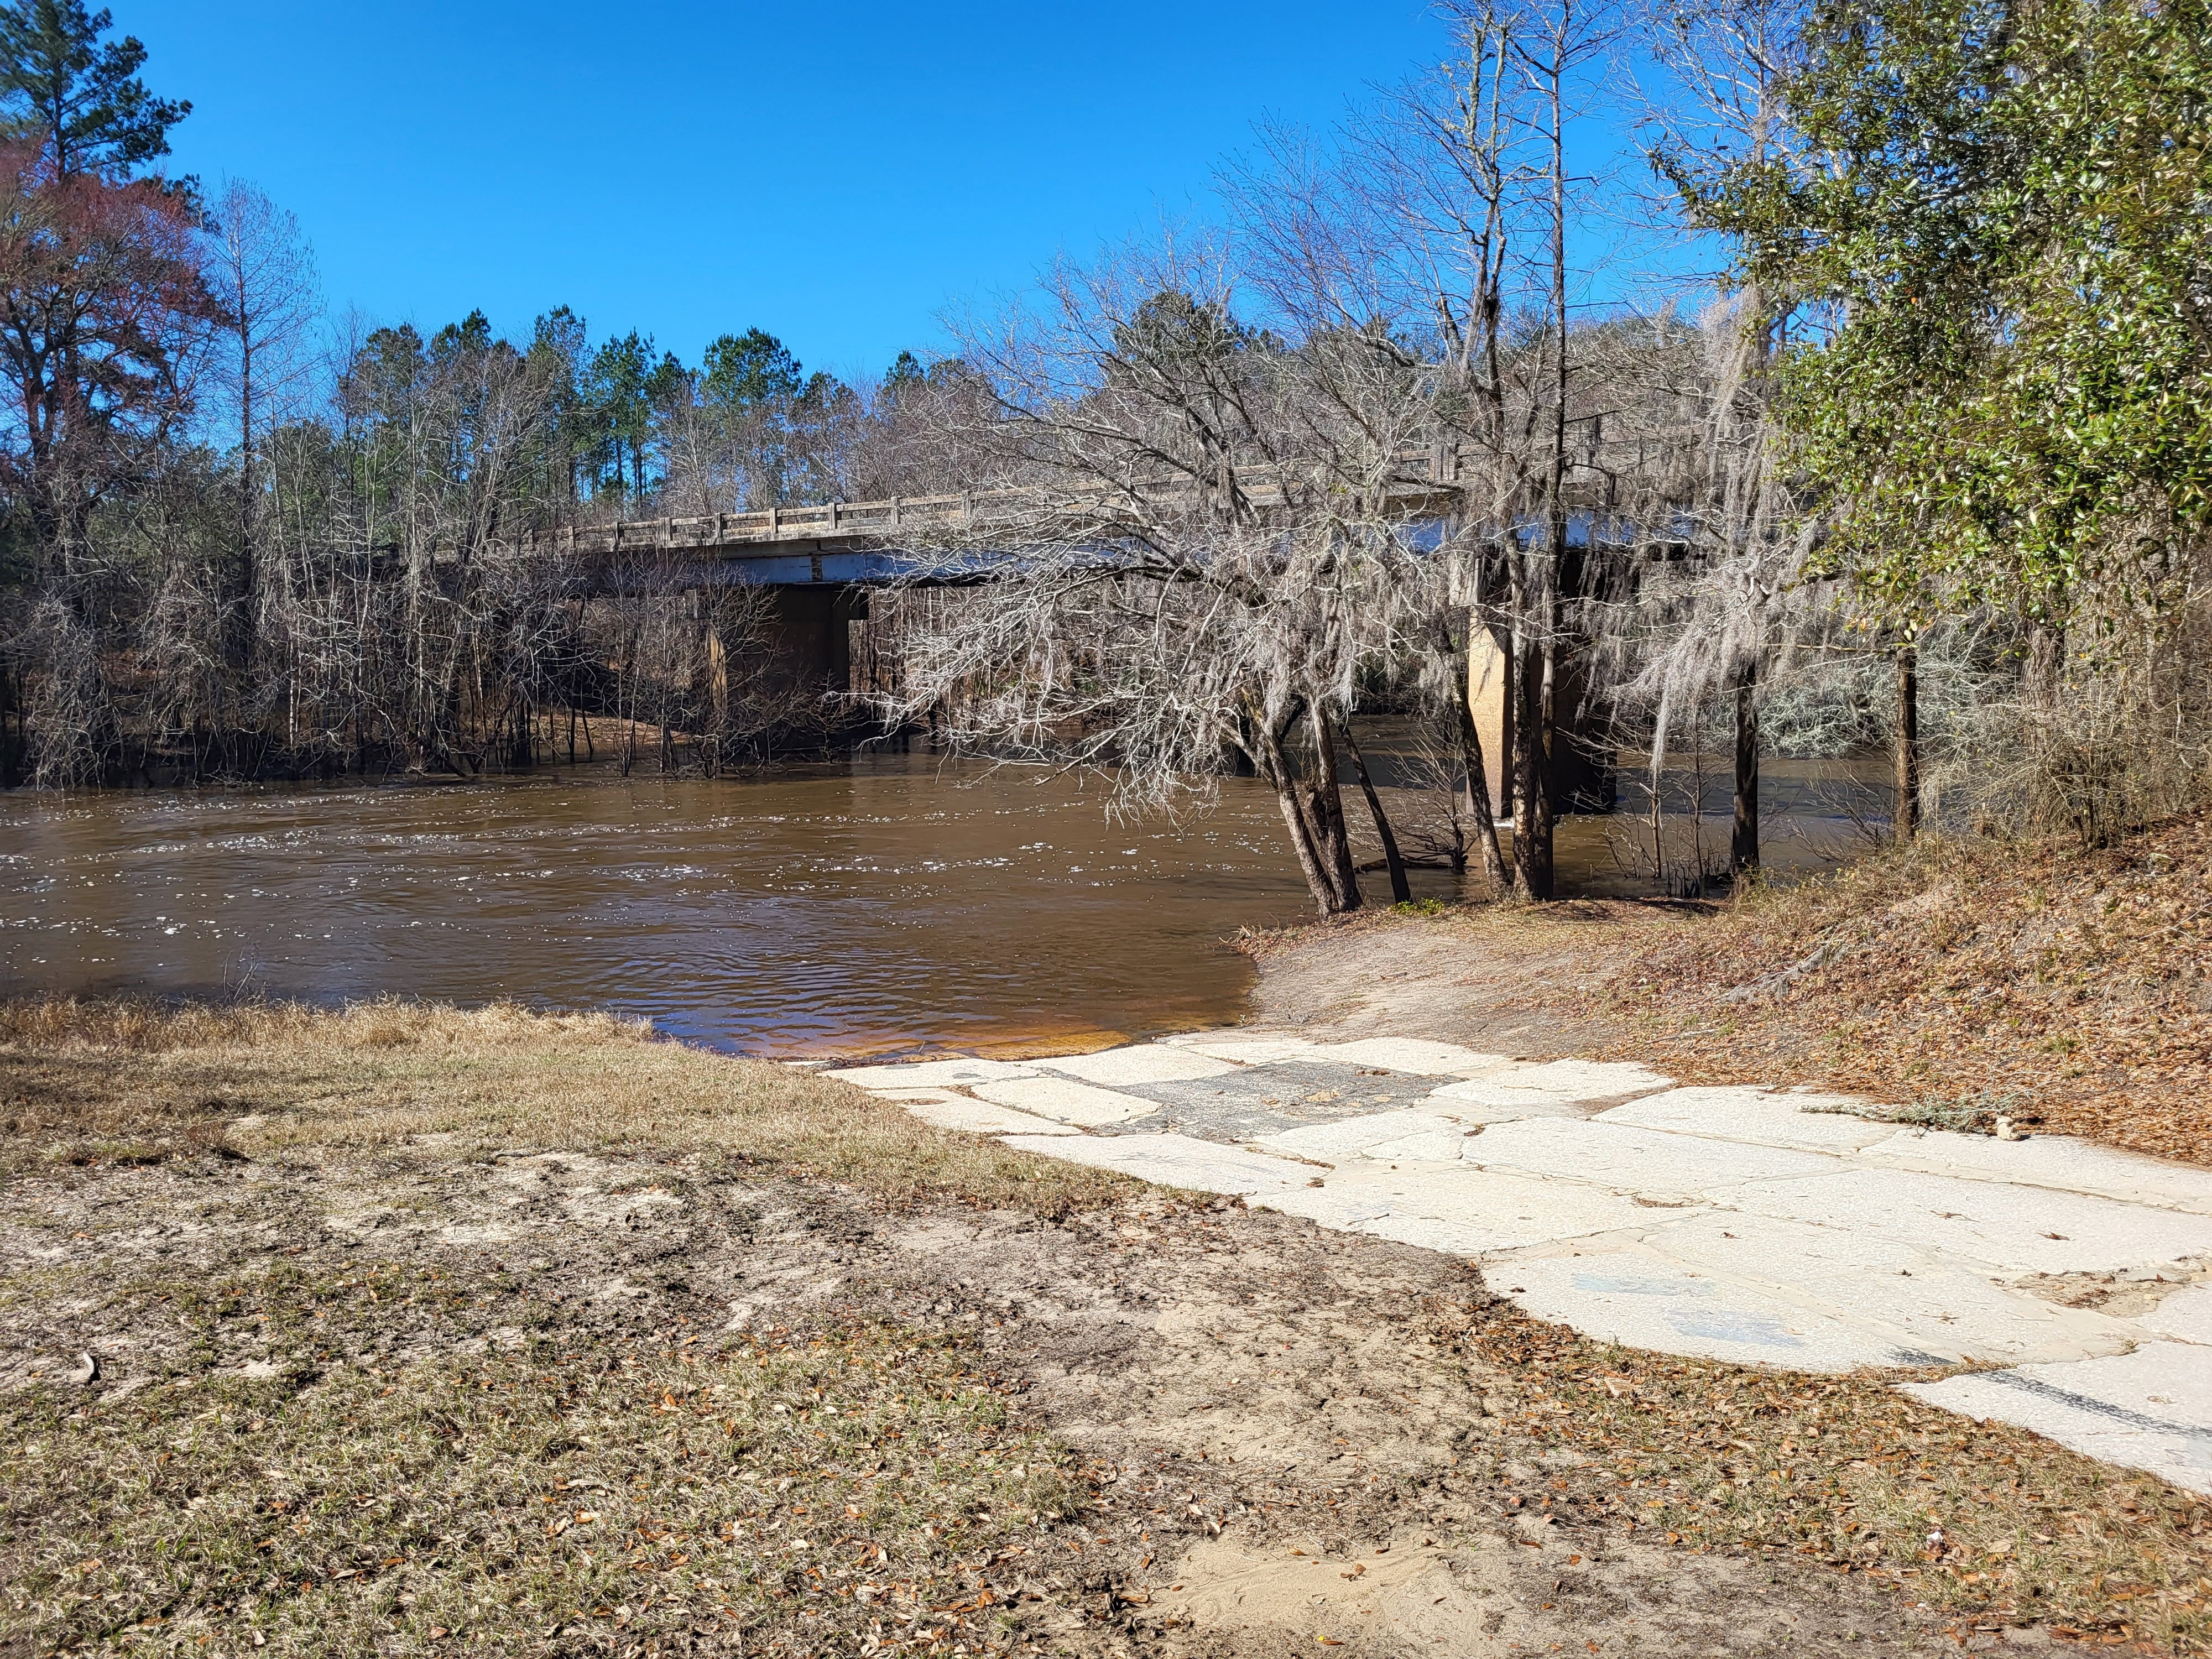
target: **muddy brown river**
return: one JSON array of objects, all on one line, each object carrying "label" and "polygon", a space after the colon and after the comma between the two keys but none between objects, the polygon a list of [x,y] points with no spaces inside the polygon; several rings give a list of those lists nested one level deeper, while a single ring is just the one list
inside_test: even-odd
[{"label": "muddy brown river", "polygon": [[[601,772],[345,788],[11,795],[0,799],[0,993],[225,997],[245,994],[331,1003],[382,994],[624,1010],[674,1035],[736,1050],[788,1055],[1091,1045],[1237,1019],[1252,970],[1228,943],[1240,930],[1302,919],[1307,901],[1270,794],[1251,780],[1227,780],[1215,810],[1180,824],[1109,820],[1102,787],[912,754],[873,756],[725,781],[619,779]],[[1636,866],[1637,824],[1626,818],[1567,820],[1560,841],[1562,884],[1584,891],[1648,889]],[[1836,820],[1773,820],[1778,858],[1819,864],[1850,841]],[[1414,872],[1416,896],[1456,896],[1458,878],[1442,869]],[[1371,901],[1389,896],[1380,873],[1369,878]]]}]

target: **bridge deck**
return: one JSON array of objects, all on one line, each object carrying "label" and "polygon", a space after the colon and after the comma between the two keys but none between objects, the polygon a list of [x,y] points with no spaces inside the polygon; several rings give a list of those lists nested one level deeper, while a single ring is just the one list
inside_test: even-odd
[{"label": "bridge deck", "polygon": [[[1011,522],[1039,501],[1026,491],[965,491],[956,494],[638,520],[526,532],[519,539],[524,549],[556,549],[599,562],[618,562],[625,557],[690,553],[714,562],[742,561],[744,581],[779,586],[890,580],[911,568],[913,553],[898,549],[901,537],[925,538],[1000,519]],[[1392,489],[1413,509],[1434,494],[1429,481],[1456,475],[1456,455],[1409,452],[1398,457],[1399,478]],[[1261,507],[1279,504],[1286,494],[1274,467],[1238,467],[1237,485]]]}]

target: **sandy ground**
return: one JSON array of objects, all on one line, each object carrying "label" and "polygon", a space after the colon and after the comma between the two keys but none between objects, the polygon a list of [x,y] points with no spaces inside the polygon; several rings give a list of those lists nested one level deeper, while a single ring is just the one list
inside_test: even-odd
[{"label": "sandy ground", "polygon": [[1602,1018],[1562,1009],[1586,1006],[1588,988],[1624,963],[1635,948],[1680,921],[1675,907],[1614,901],[1571,901],[1534,911],[1490,917],[1479,911],[1411,919],[1378,912],[1255,942],[1259,974],[1248,1024],[1296,1030],[1321,1042],[1388,1036],[1425,1037],[1536,1060],[1580,1056],[1607,1049],[1622,1032]]},{"label": "sandy ground", "polygon": [[[188,1365],[218,1373],[274,1365],[307,1387],[334,1368],[392,1368],[438,1346],[520,1343],[514,1297],[559,1304],[562,1317],[652,1342],[878,1318],[963,1334],[1017,1382],[1020,1413],[1084,1457],[1088,1500],[1041,1542],[1006,1634],[1030,1651],[1273,1656],[1340,1644],[1356,1654],[1909,1652],[1954,1645],[1888,1586],[1789,1558],[1690,1554],[1576,1513],[1571,1454],[1540,1450],[1486,1403],[1484,1376],[1434,1333],[1489,1302],[1477,1277],[1434,1253],[1326,1234],[1285,1216],[1157,1202],[1056,1224],[966,1206],[892,1213],[834,1188],[729,1177],[696,1160],[516,1154],[441,1163],[430,1147],[303,1170],[215,1155],[143,1168],[49,1169],[14,1181],[0,1225],[0,1263],[15,1286],[35,1276],[42,1294],[11,1297],[0,1349],[0,1390],[47,1378],[81,1350],[101,1357],[93,1395],[125,1395]],[[412,1301],[298,1353],[271,1352],[263,1330],[244,1318],[185,1340],[161,1290],[259,1270],[279,1260],[300,1274],[501,1273],[502,1291],[418,1319]],[[570,1631],[544,1652],[661,1651]],[[1969,1637],[1976,1645],[2044,1638],[2033,1632]],[[687,1639],[665,1651],[725,1650]]]}]

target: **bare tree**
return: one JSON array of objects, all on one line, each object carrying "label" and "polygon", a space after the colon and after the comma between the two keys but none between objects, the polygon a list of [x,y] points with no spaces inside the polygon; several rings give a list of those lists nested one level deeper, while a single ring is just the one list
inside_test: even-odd
[{"label": "bare tree", "polygon": [[1336,772],[1335,744],[1362,666],[1400,654],[1413,552],[1383,509],[1395,453],[1376,433],[1346,424],[1308,395],[1312,378],[1340,368],[1326,339],[1299,353],[1239,320],[1218,248],[1205,245],[1126,251],[1091,267],[1058,266],[1037,301],[963,343],[963,359],[992,388],[987,418],[962,441],[989,463],[990,510],[940,548],[926,579],[992,578],[962,605],[920,608],[905,639],[893,718],[933,717],[951,740],[1003,755],[1110,768],[1125,807],[1166,807],[1205,794],[1233,756],[1269,782],[1318,911],[1340,913],[1363,902]]},{"label": "bare tree", "polygon": [[313,259],[295,216],[245,180],[227,180],[209,208],[207,267],[211,289],[222,305],[225,349],[218,357],[217,385],[228,405],[237,443],[237,547],[232,592],[231,661],[241,672],[251,669],[262,602],[258,521],[264,509],[261,439],[272,422],[298,411],[315,362],[309,346],[322,314]]}]

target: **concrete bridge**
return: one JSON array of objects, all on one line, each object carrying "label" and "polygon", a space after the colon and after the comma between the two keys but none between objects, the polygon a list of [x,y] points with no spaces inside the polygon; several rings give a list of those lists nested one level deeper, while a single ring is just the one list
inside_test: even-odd
[{"label": "concrete bridge", "polygon": [[[680,590],[740,583],[767,590],[776,611],[781,660],[791,676],[845,690],[876,690],[861,660],[874,657],[866,634],[869,588],[920,577],[926,585],[974,581],[976,575],[930,576],[928,545],[973,539],[995,519],[1011,524],[1036,513],[1041,499],[1031,491],[969,489],[953,494],[634,520],[524,532],[517,543],[523,550],[556,550],[591,566],[602,589],[622,589],[633,581]],[[1408,520],[1441,522],[1456,507],[1460,459],[1455,445],[1399,452],[1389,491],[1391,509]],[[1470,653],[1468,690],[1487,755],[1501,757],[1510,747],[1512,725],[1509,664],[1495,641],[1480,634]],[[1571,738],[1558,762],[1563,808],[1601,811],[1613,798],[1611,768]],[[1229,481],[1261,511],[1285,506],[1291,498],[1277,468],[1261,465],[1236,468]],[[1505,769],[1492,759],[1492,791],[1504,808]],[[1163,494],[1194,489],[1189,480],[1162,478],[1156,486]],[[1571,732],[1582,724],[1577,692],[1563,687],[1577,712],[1561,723]],[[1587,514],[1577,520],[1586,539],[1592,524]]]},{"label": "concrete bridge", "polygon": [[[524,550],[558,550],[601,566],[618,566],[626,559],[697,563],[703,579],[777,587],[879,583],[912,575],[925,541],[1014,520],[1040,505],[1040,495],[1028,490],[969,490],[955,494],[635,520],[524,532],[518,543]],[[1441,447],[1437,451],[1401,451],[1389,490],[1393,509],[1408,519],[1449,510],[1448,487],[1459,475],[1456,451]],[[1283,506],[1289,498],[1278,469],[1263,464],[1235,468],[1228,483],[1261,510]],[[1189,481],[1165,477],[1146,488],[1166,496],[1191,490]],[[1099,507],[1110,512],[1110,502],[1102,495]]]},{"label": "concrete bridge", "polygon": [[[869,619],[868,589],[920,577],[928,586],[975,580],[975,575],[931,577],[925,547],[971,537],[996,520],[1010,524],[1036,514],[1040,497],[1026,490],[968,490],[952,494],[633,520],[525,532],[514,541],[523,551],[556,551],[584,564],[600,591],[650,586],[679,591],[739,583],[765,590],[775,611],[781,661],[790,676],[848,690],[875,689],[856,683],[856,628]],[[1412,518],[1443,511],[1445,495],[1427,482],[1457,476],[1456,452],[1401,452],[1392,490],[1394,507]],[[1261,510],[1283,505],[1287,497],[1278,470],[1263,465],[1239,467],[1231,476],[1235,488]],[[1156,487],[1163,495],[1191,489],[1188,482],[1163,477]]]}]

